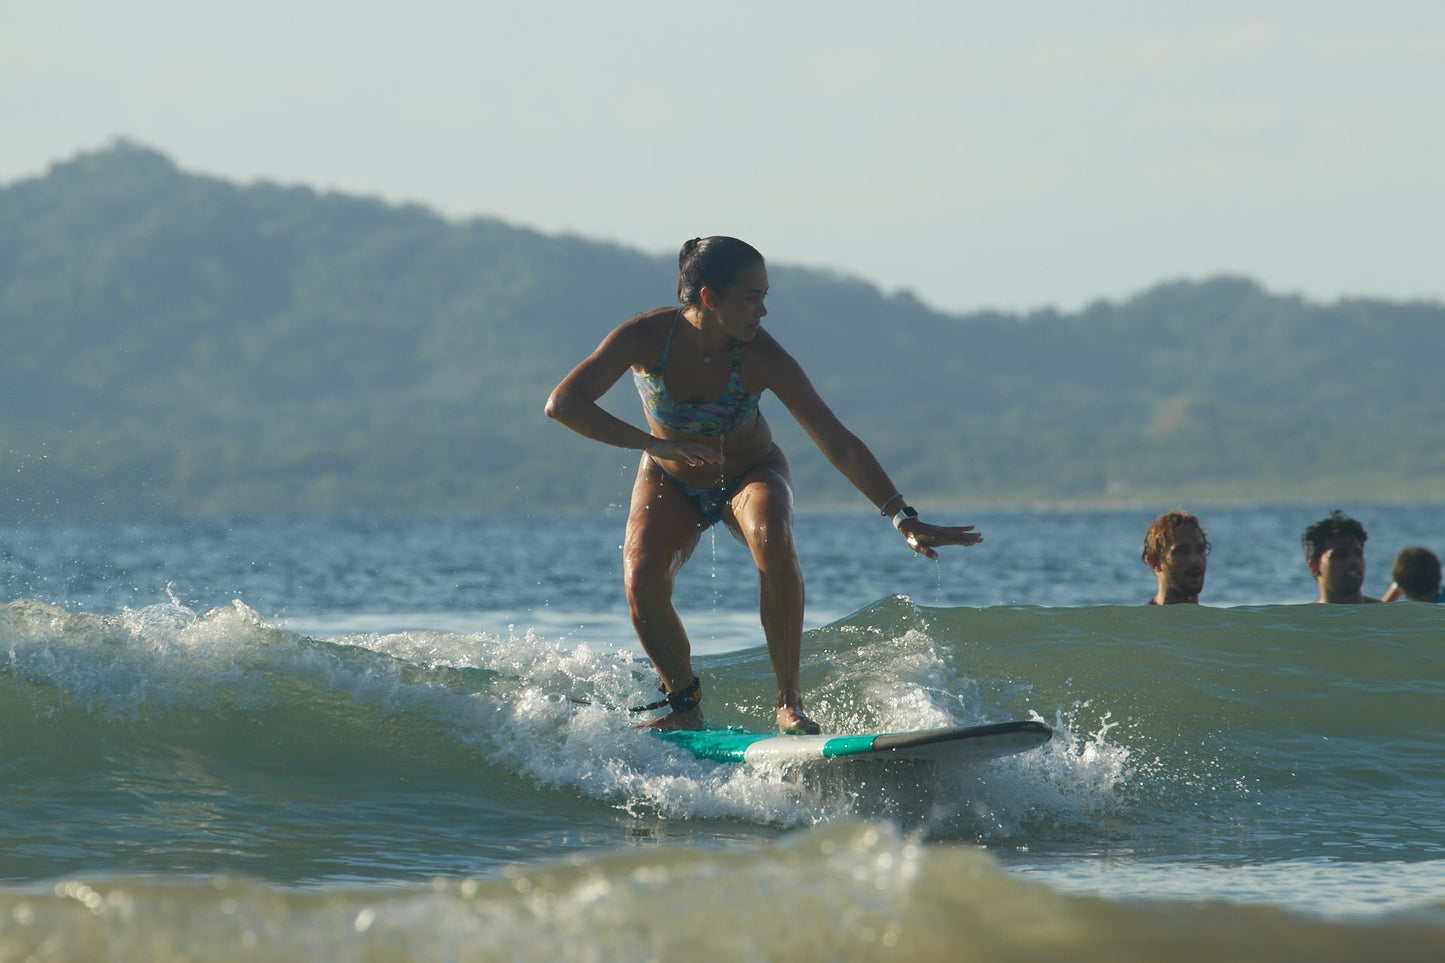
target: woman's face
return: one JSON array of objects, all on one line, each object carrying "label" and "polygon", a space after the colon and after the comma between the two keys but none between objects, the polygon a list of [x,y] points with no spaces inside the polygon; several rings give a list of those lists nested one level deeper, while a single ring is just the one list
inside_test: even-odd
[{"label": "woman's face", "polygon": [[730,336],[744,342],[751,341],[755,336],[767,311],[765,301],[768,291],[768,278],[765,265],[759,264],[743,272],[733,286],[721,295],[714,294],[713,310]]}]

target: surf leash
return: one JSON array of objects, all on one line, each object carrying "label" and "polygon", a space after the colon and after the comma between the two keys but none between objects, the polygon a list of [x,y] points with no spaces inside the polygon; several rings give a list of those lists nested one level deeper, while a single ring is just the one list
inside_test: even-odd
[{"label": "surf leash", "polygon": [[[686,713],[696,708],[701,702],[701,679],[695,676],[691,684],[684,688],[668,694],[662,684],[657,687],[665,694],[663,699],[645,705],[627,708],[626,712],[635,713],[651,711],[670,706],[673,712]],[[569,701],[578,705],[597,705],[610,710],[619,711],[621,707],[598,700],[592,700],[569,696]]]}]

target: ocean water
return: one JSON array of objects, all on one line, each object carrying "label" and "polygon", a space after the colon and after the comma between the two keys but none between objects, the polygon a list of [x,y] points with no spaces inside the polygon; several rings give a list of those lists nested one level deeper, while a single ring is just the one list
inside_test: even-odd
[{"label": "ocean water", "polygon": [[[628,727],[634,718],[608,707],[652,698],[654,680],[629,630],[620,589],[621,517],[252,519],[165,523],[0,525],[0,960],[876,960],[1445,960],[1445,605],[1316,606],[1298,535],[1333,504],[1202,510],[1214,548],[1202,607],[1144,607],[1154,585],[1138,549],[1153,510],[929,513],[978,525],[986,541],[933,562],[912,556],[876,514],[803,515],[797,523],[809,593],[804,678],[810,711],[831,731],[889,730],[1034,718],[1056,727],[1044,749],[964,769],[906,770],[842,764],[814,772],[703,763]],[[705,538],[677,590],[714,724],[764,728],[771,718],[772,676],[757,624],[755,576],[743,549],[722,532]],[[1369,528],[1367,594],[1383,592],[1394,552],[1411,543],[1445,552],[1445,505],[1341,505]]]}]

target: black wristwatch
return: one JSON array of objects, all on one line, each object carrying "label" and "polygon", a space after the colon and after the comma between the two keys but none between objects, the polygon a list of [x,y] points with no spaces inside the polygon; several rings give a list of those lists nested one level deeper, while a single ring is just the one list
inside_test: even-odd
[{"label": "black wristwatch", "polygon": [[901,526],[906,520],[918,518],[919,514],[915,508],[905,505],[892,517],[892,525],[901,532]]}]

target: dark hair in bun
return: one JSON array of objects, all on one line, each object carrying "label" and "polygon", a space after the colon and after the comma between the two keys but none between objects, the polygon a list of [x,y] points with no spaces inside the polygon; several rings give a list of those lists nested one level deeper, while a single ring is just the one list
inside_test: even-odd
[{"label": "dark hair in bun", "polygon": [[701,290],[705,285],[720,293],[728,292],[746,270],[764,263],[763,256],[752,246],[736,238],[724,236],[713,236],[705,238],[694,238],[684,243],[679,254],[678,298],[683,305],[699,304]]}]

